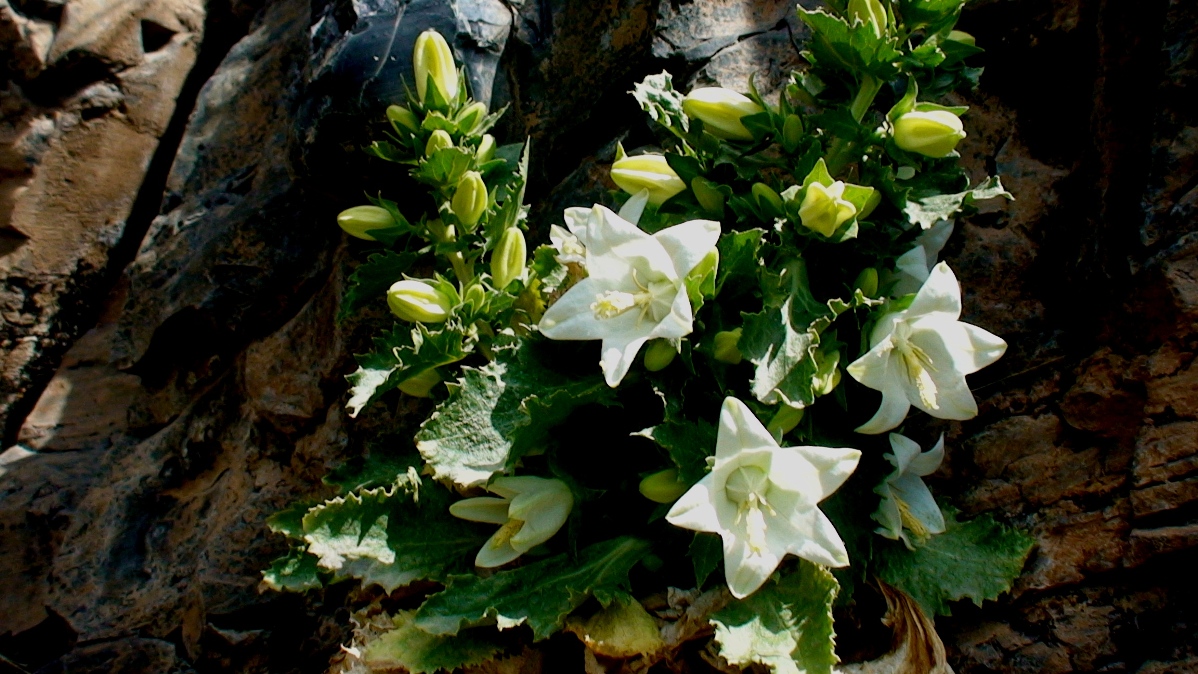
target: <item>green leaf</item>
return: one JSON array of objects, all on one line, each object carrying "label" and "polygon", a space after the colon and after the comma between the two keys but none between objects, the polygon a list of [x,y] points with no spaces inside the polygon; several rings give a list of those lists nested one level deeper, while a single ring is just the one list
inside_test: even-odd
[{"label": "green leaf", "polygon": [[300,548],[292,548],[289,553],[275,560],[267,570],[263,571],[263,583],[275,591],[303,592],[322,587],[317,564],[317,558]]},{"label": "green leaf", "polygon": [[396,324],[390,332],[374,339],[375,349],[367,354],[355,355],[359,369],[346,377],[351,385],[350,398],[346,405],[350,417],[356,417],[365,406],[409,378],[426,370],[459,361],[467,355],[469,347],[460,328],[444,324],[434,333],[421,323],[410,329]]},{"label": "green leaf", "polygon": [[896,49],[894,39],[889,36],[878,37],[867,23],[852,26],[844,19],[829,13],[823,9],[810,11],[798,6],[799,17],[812,29],[811,51],[815,65],[847,71],[852,77],[867,73],[884,80],[892,78],[897,72],[896,62],[902,54]]},{"label": "green leaf", "polygon": [[561,264],[555,259],[559,252],[550,245],[542,245],[535,249],[530,266],[536,278],[541,280],[540,291],[545,294],[553,293],[566,281],[569,271],[566,265]]},{"label": "green leaf", "polygon": [[473,166],[474,158],[473,153],[466,149],[455,147],[450,147],[438,150],[421,162],[417,168],[411,172],[412,177],[418,181],[436,188],[441,188],[456,184],[460,177]]},{"label": "green leaf", "polygon": [[442,670],[453,671],[459,668],[481,663],[492,657],[503,648],[501,635],[493,629],[487,628],[465,630],[454,636],[440,636],[428,634],[415,626],[413,619],[414,611],[400,611],[392,617],[395,628],[384,633],[366,645],[362,654],[362,659],[371,671],[390,671],[401,669],[412,674],[424,674]]},{"label": "green leaf", "polygon": [[365,490],[334,499],[312,508],[303,518],[304,540],[320,568],[334,572],[335,579],[357,577],[368,583],[379,583],[387,592],[417,580],[442,580],[451,572],[469,568],[468,562],[489,536],[485,528],[454,517],[448,513],[451,493],[441,488],[421,489],[422,481],[413,467],[392,486]]},{"label": "green leaf", "polygon": [[561,629],[567,615],[593,595],[603,603],[609,602],[618,590],[627,585],[629,571],[650,550],[649,542],[629,537],[624,537],[592,545],[582,550],[576,560],[563,554],[532,564],[482,578],[473,575],[451,576],[444,591],[433,595],[420,607],[415,616],[415,625],[429,634],[440,635],[457,634],[462,628],[493,621],[503,630],[526,622],[533,629],[534,640],[541,640]]},{"label": "green leaf", "polygon": [[747,598],[734,602],[712,616],[720,655],[734,665],[747,667],[755,663],[766,665],[773,671],[785,674],[830,674],[839,660],[835,654],[832,606],[839,587],[835,579],[824,567],[800,560],[798,569],[767,584]]},{"label": "green leaf", "polygon": [[696,483],[706,475],[708,468],[706,458],[714,455],[717,433],[714,424],[706,420],[690,421],[667,413],[666,420],[656,426],[645,429],[635,434],[650,439],[667,451],[671,459],[679,469],[679,477],[689,485]]},{"label": "green leaf", "polygon": [[396,282],[403,279],[403,275],[411,266],[419,256],[411,252],[395,252],[390,250],[371,255],[366,262],[359,266],[349,278],[349,287],[342,301],[337,320],[342,320],[369,303],[376,303],[381,306],[385,306],[387,289]]},{"label": "green leaf", "polygon": [[924,26],[927,34],[933,34],[956,23],[957,17],[964,6],[966,0],[900,0],[899,5],[904,22],[910,30],[914,30]]},{"label": "green leaf", "polygon": [[616,404],[616,395],[599,374],[578,376],[563,373],[549,364],[548,345],[541,341],[521,338],[516,345],[497,348],[494,361],[480,368],[465,367],[453,393],[422,425],[416,437],[417,447],[438,480],[450,480],[462,486],[482,485],[495,473],[501,471],[530,450],[541,449],[548,440],[550,430],[579,406],[594,403],[610,406]]},{"label": "green leaf", "polygon": [[696,583],[696,589],[701,589],[710,575],[719,567],[723,560],[723,554],[721,537],[715,534],[703,532],[697,532],[689,547],[688,554],[692,560]]},{"label": "green leaf", "polygon": [[876,545],[874,563],[879,577],[915,598],[928,614],[951,615],[949,602],[967,598],[980,607],[984,600],[992,600],[1008,590],[1019,575],[1034,544],[1034,539],[1023,532],[1009,528],[997,522],[988,513],[964,522],[956,521],[956,510],[943,507],[947,531],[931,538],[911,551],[901,544]]},{"label": "green leaf", "polygon": [[971,206],[976,201],[1000,197],[1013,201],[1013,196],[1003,188],[998,176],[988,178],[976,187],[966,191],[953,194],[941,194],[919,198],[909,196],[903,210],[910,222],[924,229],[929,229],[938,221],[950,219]]},{"label": "green leaf", "polygon": [[655,121],[678,135],[689,131],[689,119],[682,109],[683,96],[673,88],[671,73],[664,71],[656,75],[649,75],[641,82],[635,85],[632,94],[645,112]]},{"label": "green leaf", "polygon": [[751,283],[755,281],[757,270],[760,266],[759,253],[765,231],[761,229],[752,229],[747,231],[729,232],[722,235],[717,244],[721,261],[716,280],[716,294],[718,294],[729,280],[734,280],[734,286],[742,282]]}]

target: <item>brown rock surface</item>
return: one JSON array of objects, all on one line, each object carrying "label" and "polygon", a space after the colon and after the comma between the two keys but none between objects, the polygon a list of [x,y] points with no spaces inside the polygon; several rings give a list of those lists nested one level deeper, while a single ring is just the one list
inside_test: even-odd
[{"label": "brown rock surface", "polygon": [[[419,418],[421,403],[398,397],[351,421],[341,412],[349,353],[366,343],[370,320],[334,324],[342,280],[352,267],[329,217],[390,176],[352,152],[368,125],[328,85],[375,57],[369,31],[395,14],[391,2],[282,0],[201,4],[182,0],[0,0],[0,40],[8,83],[0,92],[0,415],[12,414],[0,463],[0,653],[31,671],[321,671],[347,634],[344,585],[304,597],[257,594],[258,573],[283,544],[265,530],[265,517],[293,501],[327,494],[320,477],[363,445],[380,423]],[[1179,0],[1142,5],[1081,0],[978,0],[961,23],[985,46],[983,87],[960,101],[971,106],[962,156],[974,177],[998,170],[1018,201],[987,208],[962,226],[945,253],[965,286],[966,317],[1009,340],[1007,357],[971,379],[982,413],[971,422],[936,425],[948,435],[949,463],[934,487],[970,515],[985,511],[1032,532],[1039,543],[1013,594],[979,608],[963,604],[937,623],[957,672],[1183,672],[1198,668],[1198,597],[1189,573],[1198,559],[1198,195],[1198,111],[1188,102],[1198,81],[1198,6]],[[493,98],[513,105],[504,129],[533,136],[536,213],[545,223],[597,182],[615,137],[648,142],[627,90],[641,76],[669,66],[677,81],[743,87],[751,71],[767,91],[795,64],[803,33],[786,3],[696,2],[430,2],[411,2],[408,16],[470,28],[455,41],[477,86],[498,71]],[[207,72],[194,65],[201,50],[224,39]],[[155,150],[175,126],[179,134],[156,169]],[[209,31],[218,6],[226,22],[223,36]]]}]

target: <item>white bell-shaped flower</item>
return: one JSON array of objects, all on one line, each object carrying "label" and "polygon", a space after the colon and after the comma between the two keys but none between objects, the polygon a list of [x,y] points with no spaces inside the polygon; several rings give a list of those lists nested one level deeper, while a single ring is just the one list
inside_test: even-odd
[{"label": "white bell-shaped flower", "polygon": [[530,476],[498,477],[486,487],[501,498],[487,497],[468,498],[451,504],[450,514],[467,520],[501,525],[479,551],[474,562],[477,566],[486,568],[497,567],[510,562],[534,547],[550,539],[564,524],[573,506],[573,496],[568,486],[560,480]]}]

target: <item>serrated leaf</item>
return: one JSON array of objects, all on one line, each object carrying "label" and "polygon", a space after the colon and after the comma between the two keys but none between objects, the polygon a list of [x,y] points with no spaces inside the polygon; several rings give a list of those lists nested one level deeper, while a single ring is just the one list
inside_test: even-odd
[{"label": "serrated leaf", "polygon": [[975,188],[954,194],[941,194],[919,198],[908,197],[903,210],[910,222],[926,230],[932,227],[936,222],[949,219],[979,200],[1001,197],[1011,200],[1013,196],[1004,189],[998,176],[986,179]]},{"label": "serrated leaf", "polygon": [[337,318],[342,320],[369,303],[374,303],[385,307],[387,289],[397,281],[402,280],[404,273],[408,270],[418,257],[417,253],[386,251],[371,255],[366,262],[359,266],[350,277],[348,283],[349,287],[344,296]]},{"label": "serrated leaf", "polygon": [[943,508],[946,525],[946,532],[934,536],[912,551],[899,544],[876,546],[874,562],[878,577],[916,599],[928,614],[951,615],[949,602],[967,598],[980,607],[984,600],[992,600],[1008,590],[1019,575],[1035,540],[1022,532],[997,523],[988,513],[964,522],[956,521],[956,510]]},{"label": "serrated leaf", "polygon": [[412,177],[422,183],[438,188],[456,184],[463,174],[470,169],[474,161],[474,154],[466,149],[455,147],[450,147],[437,150],[423,161],[411,173]]},{"label": "serrated leaf", "polygon": [[317,558],[301,548],[292,548],[289,553],[275,560],[267,570],[263,571],[263,581],[265,585],[276,591],[303,592],[308,590],[320,588],[322,584],[317,563]]},{"label": "serrated leaf", "polygon": [[714,424],[706,420],[692,421],[667,414],[667,418],[661,424],[642,430],[635,434],[652,440],[664,449],[678,468],[680,478],[689,485],[697,482],[707,474],[707,457],[714,455],[717,433]]},{"label": "serrated leaf", "polygon": [[768,666],[772,671],[784,674],[831,674],[836,663],[832,608],[838,589],[836,579],[823,567],[800,559],[798,568],[775,581],[771,581],[747,598],[732,603],[712,616],[711,622],[715,627],[714,639],[719,645],[719,654],[735,666],[747,667],[755,663]]},{"label": "serrated leaf", "polygon": [[689,119],[682,109],[683,96],[673,88],[672,77],[669,72],[664,71],[658,74],[647,76],[643,81],[635,85],[631,93],[650,118],[678,135],[689,131]]},{"label": "serrated leaf", "polygon": [[492,657],[502,649],[501,635],[493,629],[485,628],[465,630],[454,636],[431,635],[416,627],[413,621],[414,611],[400,611],[393,616],[395,628],[382,634],[364,647],[361,658],[372,671],[390,671],[401,669],[412,674],[424,674],[443,670],[452,671],[462,667],[478,664]]},{"label": "serrated leaf", "polygon": [[334,499],[312,508],[304,518],[304,541],[308,543],[308,552],[315,556],[319,567],[334,572],[334,578],[357,577],[368,583],[377,583],[389,591],[417,580],[442,580],[448,573],[469,568],[468,562],[489,536],[485,528],[456,518],[447,513],[451,495],[441,488],[420,489],[420,479],[413,469],[393,486],[364,490]]},{"label": "serrated leaf", "polygon": [[829,13],[822,8],[810,11],[798,6],[799,17],[812,29],[811,51],[817,66],[843,70],[854,76],[858,76],[862,73],[868,73],[886,81],[897,73],[896,61],[901,57],[893,37],[886,35],[878,37],[870,25],[862,23],[851,25],[844,19]]},{"label": "serrated leaf", "polygon": [[688,550],[688,555],[692,560],[696,583],[696,588],[701,590],[707,579],[720,565],[723,559],[722,541],[719,535],[705,532],[697,532]]},{"label": "serrated leaf", "polygon": [[346,377],[351,385],[349,399],[346,404],[350,417],[356,417],[365,406],[409,378],[426,370],[459,361],[468,354],[468,345],[460,328],[450,325],[441,325],[435,333],[422,324],[409,328],[396,324],[390,332],[374,339],[374,349],[371,353],[355,355],[359,369]]},{"label": "serrated leaf", "polygon": [[325,484],[337,486],[342,493],[393,485],[405,480],[410,480],[409,471],[418,469],[420,465],[420,458],[415,452],[399,453],[392,451],[392,446],[401,442],[396,436],[384,436],[383,440],[374,442],[368,456],[362,459],[348,461],[335,469],[322,479]]},{"label": "serrated leaf", "polygon": [[716,290],[717,296],[729,279],[737,283],[742,281],[753,282],[759,265],[759,251],[765,231],[761,229],[752,229],[747,231],[729,232],[722,235],[717,244],[719,251],[721,263],[717,273]]},{"label": "serrated leaf", "polygon": [[579,406],[589,404],[616,405],[616,396],[599,375],[572,376],[550,366],[546,359],[544,342],[522,338],[516,345],[496,349],[494,361],[480,368],[464,367],[456,389],[422,425],[416,439],[417,447],[438,480],[450,480],[462,486],[481,485],[530,450],[542,448],[548,440],[550,430]]},{"label": "serrated leaf", "polygon": [[624,537],[592,545],[580,551],[576,560],[564,554],[508,571],[503,571],[486,578],[470,575],[450,576],[445,590],[428,598],[415,614],[415,626],[433,635],[458,634],[460,629],[494,620],[501,630],[527,622],[538,641],[561,629],[568,614],[593,595],[602,600],[611,598],[618,589],[627,586],[628,572],[650,550],[649,542],[629,537]]}]

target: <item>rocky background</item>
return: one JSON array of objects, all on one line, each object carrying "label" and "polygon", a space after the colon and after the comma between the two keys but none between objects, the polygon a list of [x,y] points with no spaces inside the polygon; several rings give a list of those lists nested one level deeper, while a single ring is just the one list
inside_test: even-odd
[{"label": "rocky background", "polygon": [[[328,495],[319,479],[397,419],[418,419],[425,409],[398,394],[352,421],[342,412],[351,352],[366,345],[371,320],[333,322],[351,258],[333,215],[387,185],[392,170],[358,153],[408,64],[413,36],[430,25],[450,34],[479,97],[511,106],[500,131],[509,140],[533,137],[533,223],[543,228],[567,205],[589,203],[601,190],[614,139],[636,146],[652,138],[627,89],[642,76],[668,68],[679,82],[744,87],[751,72],[762,90],[775,89],[798,64],[805,32],[787,1],[747,0],[0,0],[0,277],[0,529],[0,672],[322,672],[348,636],[348,586],[305,597],[258,593],[259,571],[283,546],[264,526],[265,517],[292,501]],[[965,162],[976,177],[998,171],[1018,201],[992,206],[962,226],[946,252],[966,291],[967,318],[1008,339],[1008,356],[972,379],[983,411],[975,421],[946,425],[951,455],[932,486],[970,514],[986,511],[1032,531],[1039,543],[1012,595],[980,608],[964,603],[936,622],[958,672],[1198,672],[1198,665],[1198,232],[1198,110],[1184,92],[1198,90],[1198,5],[1187,0],[975,0],[959,25],[987,48],[982,89],[967,97]],[[581,671],[581,654],[566,642],[541,663],[545,671]]]}]

